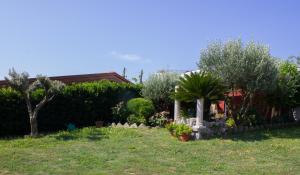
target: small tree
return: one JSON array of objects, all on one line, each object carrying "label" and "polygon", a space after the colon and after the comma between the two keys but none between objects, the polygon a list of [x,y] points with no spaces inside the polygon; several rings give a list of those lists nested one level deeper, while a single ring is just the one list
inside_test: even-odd
[{"label": "small tree", "polygon": [[[62,82],[58,81],[53,81],[48,78],[49,77],[41,76],[37,76],[36,81],[31,84],[30,85],[29,75],[27,72],[19,73],[21,74],[17,73],[14,69],[10,69],[9,72],[8,77],[4,77],[9,83],[12,88],[21,93],[26,102],[27,107],[29,116],[31,129],[31,133],[30,135],[34,137],[38,135],[38,126],[37,119],[39,111],[41,110],[43,106],[53,99],[57,93],[63,89],[64,85]],[[37,105],[33,106],[31,100],[31,93],[38,89],[42,89],[43,91],[43,97],[42,99]]]},{"label": "small tree", "polygon": [[184,77],[180,77],[179,85],[177,90],[174,94],[173,96],[174,98],[179,100],[188,102],[197,101],[197,107],[199,106],[201,112],[197,114],[197,116],[199,115],[203,117],[204,108],[204,104],[205,100],[209,100],[214,101],[221,99],[224,96],[225,88],[222,84],[221,80],[218,78],[209,73],[203,72],[199,72],[193,73],[193,72],[189,74],[185,74]]},{"label": "small tree", "polygon": [[144,97],[152,100],[156,108],[156,110],[160,111],[164,110],[168,110],[173,101],[170,96],[174,91],[174,90],[180,76],[176,73],[162,71],[162,72],[157,73],[150,75],[150,76],[144,83],[143,89],[142,90],[142,94]]},{"label": "small tree", "polygon": [[211,73],[221,78],[226,86],[231,90],[233,95],[236,90],[240,91],[242,95],[242,99],[241,106],[235,106],[233,101],[234,97],[233,97],[227,101],[227,105],[230,109],[233,117],[237,122],[237,116],[245,117],[249,110],[253,105],[254,96],[258,93],[267,93],[274,90],[278,73],[275,59],[271,56],[269,48],[263,45],[252,42],[247,43],[244,45],[241,40],[234,40],[224,43],[218,42],[210,44],[207,49],[202,51],[199,64],[198,63],[200,69]]},{"label": "small tree", "polygon": [[[298,71],[297,70],[297,64],[296,64],[290,60],[286,60],[288,61],[281,62],[279,63],[278,70],[279,73],[276,82],[276,86],[274,90],[268,93],[267,92],[266,98],[269,105],[271,105],[272,111],[276,108],[279,114],[281,113],[281,109],[290,109],[298,105],[299,105],[299,96],[300,80],[300,76]],[[271,118],[274,114],[272,113]]]}]

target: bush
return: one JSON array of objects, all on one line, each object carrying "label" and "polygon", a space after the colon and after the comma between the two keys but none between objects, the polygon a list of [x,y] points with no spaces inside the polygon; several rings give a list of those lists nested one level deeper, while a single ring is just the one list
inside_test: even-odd
[{"label": "bush", "polygon": [[230,119],[229,117],[226,121],[226,126],[230,128],[234,128],[232,127],[236,126],[234,119],[230,117]]},{"label": "bush", "polygon": [[170,97],[173,92],[174,92],[175,86],[179,78],[179,74],[170,72],[160,72],[158,73],[152,74],[144,84],[144,86],[142,89],[142,94],[145,98],[150,99],[152,100],[154,104],[157,111],[159,111],[170,110],[172,106],[173,102],[173,101]]},{"label": "bush", "polygon": [[[112,116],[112,110],[111,108],[121,101],[126,101],[132,98],[139,97],[141,86],[132,84],[111,82],[106,80],[104,81],[75,84],[69,85],[48,104],[40,111],[38,119],[39,129],[42,132],[49,132],[66,129],[68,124],[72,123],[77,127],[91,126],[95,125],[95,121],[100,120],[104,121],[106,123],[115,122]],[[29,121],[25,101],[20,95],[20,94],[10,88],[0,88],[0,136],[17,135],[21,135],[28,134],[30,130],[29,126]],[[37,91],[32,96],[35,105],[36,103],[42,96],[42,91]]]},{"label": "bush", "polygon": [[135,98],[128,101],[127,106],[128,109],[131,114],[128,119],[128,122],[132,124],[132,123],[136,123],[138,124],[142,123],[146,124],[147,123],[149,118],[154,112],[155,111],[154,108],[152,101],[142,98]]},{"label": "bush", "polygon": [[157,126],[164,127],[168,121],[168,117],[170,113],[167,111],[161,111],[163,112],[156,113],[152,116],[149,119],[149,125],[152,126]]},{"label": "bush", "polygon": [[120,101],[122,102],[119,102],[116,106],[112,108],[112,114],[113,120],[114,122],[118,122],[125,123],[126,122],[129,115],[129,111],[128,110],[125,102],[124,101]]},{"label": "bush", "polygon": [[146,118],[143,116],[134,114],[130,114],[128,118],[127,119],[127,120],[129,124],[133,124],[136,123],[137,125],[142,124],[140,123],[146,124],[147,122]]}]

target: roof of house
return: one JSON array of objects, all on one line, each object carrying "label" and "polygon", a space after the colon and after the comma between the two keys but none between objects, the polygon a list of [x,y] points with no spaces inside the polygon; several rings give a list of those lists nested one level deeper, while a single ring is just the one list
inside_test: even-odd
[{"label": "roof of house", "polygon": [[[127,83],[131,83],[131,82],[117,73],[115,72],[110,72],[106,73],[102,73],[90,74],[72,75],[62,76],[58,76],[48,77],[52,80],[58,80],[66,84],[78,83],[87,82],[91,82],[103,80],[108,80],[120,83],[122,82]],[[0,86],[7,86],[8,84],[9,83],[5,80],[1,80],[0,82]],[[31,82],[35,81],[35,78],[31,78],[30,80]]]}]

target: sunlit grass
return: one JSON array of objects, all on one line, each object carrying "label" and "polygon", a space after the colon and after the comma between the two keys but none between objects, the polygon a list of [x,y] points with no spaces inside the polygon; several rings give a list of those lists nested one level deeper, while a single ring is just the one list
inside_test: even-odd
[{"label": "sunlit grass", "polygon": [[187,143],[180,142],[169,134],[165,129],[138,129],[104,128],[99,129],[93,128],[85,128],[71,132],[65,131],[35,139],[30,138],[0,139],[0,174],[116,174],[230,174],[298,174],[300,171],[300,128],[278,129],[279,130],[253,132],[234,136],[226,139],[216,139],[187,142]]}]

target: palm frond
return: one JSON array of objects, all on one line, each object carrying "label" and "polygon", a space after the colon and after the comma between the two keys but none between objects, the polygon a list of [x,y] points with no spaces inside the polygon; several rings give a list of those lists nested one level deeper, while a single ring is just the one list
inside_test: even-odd
[{"label": "palm frond", "polygon": [[197,99],[202,98],[213,100],[217,100],[223,97],[224,96],[225,88],[222,84],[221,80],[215,77],[211,74],[204,72],[197,72],[195,73],[187,74],[180,78],[179,84],[179,88],[176,90],[178,91],[173,94],[173,98],[176,99],[183,101],[193,101]]}]

